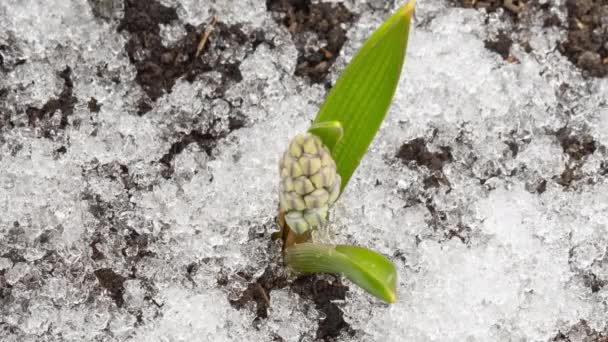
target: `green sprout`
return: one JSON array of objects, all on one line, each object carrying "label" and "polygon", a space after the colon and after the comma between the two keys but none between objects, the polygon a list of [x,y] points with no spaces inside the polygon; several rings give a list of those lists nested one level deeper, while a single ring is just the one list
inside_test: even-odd
[{"label": "green sprout", "polygon": [[278,234],[284,241],[284,259],[287,265],[298,273],[339,273],[374,296],[389,303],[395,302],[397,298],[396,290],[397,276],[396,268],[390,260],[378,253],[362,247],[324,244],[312,241],[312,230],[327,223],[329,207],[338,199],[367,150],[385,117],[398,84],[406,52],[410,23],[416,3],[410,0],[378,28],[365,43],[349,64],[330,92],[307,134],[295,136],[281,160],[279,170],[281,176],[279,224],[282,228]]}]

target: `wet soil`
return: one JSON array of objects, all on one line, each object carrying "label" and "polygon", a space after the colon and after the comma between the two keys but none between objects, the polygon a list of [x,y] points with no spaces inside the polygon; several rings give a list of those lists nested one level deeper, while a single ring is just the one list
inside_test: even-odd
[{"label": "wet soil", "polygon": [[215,71],[221,73],[221,80],[216,97],[221,97],[228,86],[242,80],[239,68],[241,58],[231,58],[254,50],[254,45],[259,43],[259,32],[248,35],[243,32],[240,25],[227,25],[221,22],[212,21],[195,27],[188,24],[184,25],[185,36],[169,46],[164,46],[160,32],[160,24],[171,25],[179,19],[175,9],[163,5],[157,1],[135,0],[126,0],[123,18],[117,28],[119,32],[124,31],[130,33],[125,48],[130,60],[137,70],[136,81],[147,95],[149,99],[141,99],[139,114],[143,115],[154,107],[152,103],[164,94],[170,92],[178,79],[183,78],[192,83],[198,76],[204,73]]},{"label": "wet soil", "polygon": [[[325,317],[319,320],[315,339],[326,341],[332,341],[343,333],[353,335],[354,331],[344,319],[343,313],[339,306],[333,301],[338,300],[344,300],[349,287],[343,285],[339,277],[335,276],[319,275],[301,276],[290,282],[283,271],[269,266],[259,278],[251,281],[248,287],[241,295],[239,299],[230,301],[231,305],[239,310],[246,307],[248,303],[255,303],[256,311],[256,320],[268,318],[268,313],[271,303],[273,290],[287,288],[296,293],[302,298],[314,302],[315,308]],[[241,274],[246,278],[251,278],[246,275]]]},{"label": "wet soil", "polygon": [[401,160],[404,164],[408,165],[413,162],[416,166],[425,166],[431,173],[425,178],[424,185],[425,189],[432,187],[438,187],[442,184],[449,185],[449,182],[443,173],[443,168],[445,164],[453,161],[450,147],[446,146],[442,146],[435,152],[431,152],[427,146],[427,141],[423,138],[417,138],[403,144],[397,152],[396,157]]},{"label": "wet soil", "polygon": [[[87,184],[81,195],[83,200],[87,203],[89,212],[94,219],[91,235],[84,240],[89,247],[88,259],[88,266],[94,270],[88,279],[100,290],[94,292],[93,296],[100,298],[109,297],[117,307],[123,307],[125,302],[123,296],[125,291],[124,284],[128,279],[139,279],[145,292],[143,305],[156,314],[160,305],[155,301],[156,290],[154,282],[139,274],[140,263],[148,258],[155,258],[156,254],[152,250],[158,239],[149,234],[137,232],[131,225],[135,222],[141,224],[138,217],[132,215],[134,208],[131,198],[132,191],[142,191],[150,186],[133,176],[126,165],[115,162],[99,164],[96,160],[83,166],[82,175]],[[89,181],[95,182],[99,179],[105,179],[123,190],[119,194],[110,199],[104,199],[88,185]],[[141,321],[140,313],[128,311]],[[78,272],[89,272],[83,269]]]},{"label": "wet soil", "polygon": [[589,326],[588,322],[584,320],[580,320],[580,321],[573,325],[566,331],[561,331],[556,334],[550,341],[555,342],[572,342],[576,341],[589,342],[608,342],[608,334],[605,332],[601,332],[594,329]]},{"label": "wet soil", "polygon": [[542,2],[535,0],[524,1],[520,0],[453,0],[454,5],[466,8],[484,9],[488,13],[500,11],[502,20],[511,24],[509,29],[500,31],[496,38],[486,41],[486,48],[497,53],[510,62],[516,62],[514,58],[509,58],[509,52],[513,43],[519,43],[528,53],[532,50],[527,41],[519,40],[515,41],[511,40],[510,34],[530,30],[535,20],[528,20],[537,16],[541,18],[544,28],[557,27],[566,30],[567,38],[558,44],[559,51],[563,54],[587,76],[596,77],[605,77],[608,73],[608,0],[567,0],[566,4],[567,22],[563,23],[553,9],[563,12],[563,8],[558,8],[552,1]]},{"label": "wet soil", "polygon": [[594,153],[598,149],[598,144],[592,136],[588,134],[574,131],[567,126],[560,129],[556,132],[554,134],[560,145],[563,151],[568,157],[563,172],[555,178],[558,183],[566,188],[570,187],[574,182],[582,178],[581,169],[585,162],[585,157]]},{"label": "wet soil", "polygon": [[[245,279],[250,283],[237,300],[230,300],[231,305],[238,309],[246,309],[250,304],[254,304],[256,317],[254,325],[258,324],[261,320],[268,318],[272,300],[272,291],[285,288],[298,294],[301,298],[314,304],[315,308],[324,317],[319,319],[315,339],[326,341],[333,341],[342,334],[354,335],[355,332],[344,319],[343,311],[334,301],[345,300],[348,287],[343,284],[339,276],[331,275],[303,275],[292,280],[282,265],[278,262],[269,264],[262,275],[256,279],[247,273],[239,272],[238,276]],[[224,286],[230,281],[221,277],[217,280],[219,285]],[[275,244],[270,244],[270,248],[277,248]]]},{"label": "wet soil", "polygon": [[174,171],[172,162],[176,156],[183,152],[185,148],[192,144],[196,144],[199,148],[207,153],[211,158],[213,150],[217,145],[218,141],[224,138],[232,132],[245,126],[245,122],[243,118],[236,116],[229,118],[227,128],[223,129],[219,129],[215,128],[221,124],[221,120],[214,120],[209,129],[205,131],[193,130],[187,134],[180,134],[177,140],[172,144],[167,153],[164,154],[159,161],[165,168],[161,173],[164,179],[168,179],[173,175]]},{"label": "wet soil", "polygon": [[108,291],[109,295],[114,301],[118,307],[122,307],[124,303],[123,295],[124,291],[124,283],[126,278],[116,273],[112,269],[106,268],[102,268],[95,271],[93,271],[101,287]]},{"label": "wet soil", "polygon": [[561,44],[560,49],[564,55],[568,57],[570,61],[583,70],[590,76],[599,77],[604,77],[608,75],[608,0],[568,0],[566,4],[568,12],[568,35],[566,40]]},{"label": "wet soil", "polygon": [[456,4],[462,7],[466,8],[485,9],[489,13],[493,13],[500,9],[502,9],[510,15],[516,16],[521,11],[524,4],[522,1],[516,0],[511,1],[495,0],[457,0]]},{"label": "wet soil", "polygon": [[338,56],[346,40],[346,32],[352,25],[356,18],[342,3],[334,3],[324,2],[314,3],[310,0],[266,0],[267,10],[272,12],[276,21],[286,27],[290,33],[298,51],[298,58],[295,74],[316,83],[324,83],[332,65]]},{"label": "wet soil", "polygon": [[344,333],[354,336],[354,331],[344,319],[343,313],[339,306],[332,301],[338,300],[345,300],[348,287],[342,284],[340,278],[336,276],[330,281],[320,276],[312,275],[314,276],[303,276],[296,279],[291,285],[291,289],[303,298],[313,301],[316,309],[326,317],[319,321],[319,326],[315,337],[324,341],[332,341],[337,337]]},{"label": "wet soil", "polygon": [[[56,130],[63,130],[69,125],[68,117],[73,114],[75,104],[79,101],[73,94],[73,83],[71,77],[72,70],[67,66],[64,70],[58,73],[58,77],[63,80],[63,89],[58,97],[49,99],[41,108],[32,106],[28,106],[26,110],[29,125],[33,127],[37,127],[41,128],[43,137],[51,137]],[[58,120],[53,118],[58,111],[60,116]]]},{"label": "wet soil", "polygon": [[489,39],[484,41],[484,45],[486,49],[493,51],[500,55],[504,60],[509,60],[510,52],[512,44],[513,46],[513,41],[508,33],[504,31],[500,31],[494,39]]},{"label": "wet soil", "polygon": [[[502,21],[502,26],[494,35],[487,19],[490,38],[485,41],[485,48],[499,55],[508,63],[516,63],[520,62],[512,55],[513,46],[518,45],[527,53],[534,52],[526,39],[531,31],[538,29],[539,17],[543,28],[555,27],[566,32],[566,38],[557,44],[557,49],[569,59],[586,77],[605,77],[608,73],[608,0],[567,0],[564,7],[552,1],[542,2],[536,0],[520,1],[514,9],[511,1],[457,0],[451,2],[457,6],[468,8],[483,9],[488,13],[497,13],[497,18]],[[585,179],[593,183],[591,178],[587,179],[581,170],[587,156],[593,154],[600,146],[593,137],[583,130],[573,131],[569,128],[565,127],[557,131],[547,133],[555,136],[567,157],[562,173],[551,178],[566,189]],[[547,188],[547,179],[540,179],[530,190],[538,194],[544,193]],[[564,83],[556,93],[561,101],[569,102],[562,93],[568,91],[568,84]],[[506,141],[514,157],[519,153],[517,144]],[[565,13],[567,20],[562,22],[558,13]],[[568,110],[564,110],[564,115],[572,115]],[[597,175],[603,175],[601,167]]]},{"label": "wet soil", "polygon": [[91,113],[98,113],[101,109],[102,104],[98,102],[96,98],[93,97],[92,96],[87,104],[87,105]]},{"label": "wet soil", "polygon": [[[185,35],[167,46],[163,43],[159,25],[176,25],[179,19],[176,9],[162,4],[158,1],[136,0],[124,0],[124,15],[117,27],[118,32],[125,32],[129,38],[124,46],[130,61],[137,70],[135,81],[147,95],[138,101],[138,114],[143,115],[154,109],[154,102],[166,93],[170,93],[178,79],[183,79],[189,82],[202,81],[197,77],[210,72],[219,73],[220,77],[211,96],[207,100],[222,98],[227,88],[243,80],[239,69],[240,61],[247,57],[264,39],[264,33],[257,30],[247,35],[242,29],[241,25],[228,25],[214,18],[208,22],[195,27],[188,24],[184,25]],[[230,116],[226,125],[217,118],[209,118],[209,125],[198,125],[193,121],[189,133],[173,133],[166,138],[172,142],[170,148],[157,162],[164,167],[160,174],[167,179],[173,175],[172,160],[191,144],[195,144],[210,156],[218,141],[233,131],[245,126],[245,118],[232,103],[228,103],[230,110]],[[92,98],[88,105],[92,112],[99,110],[99,104]],[[185,121],[180,125],[188,125]]]}]

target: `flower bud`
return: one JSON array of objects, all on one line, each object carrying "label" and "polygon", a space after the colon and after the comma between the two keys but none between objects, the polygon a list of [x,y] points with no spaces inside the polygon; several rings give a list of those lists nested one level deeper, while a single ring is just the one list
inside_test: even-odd
[{"label": "flower bud", "polygon": [[341,180],[336,170],[336,165],[329,151],[317,136],[310,134],[303,134],[295,137],[290,143],[289,147],[281,159],[279,169],[281,179],[279,196],[281,209],[285,212],[285,219],[290,228],[298,234],[311,230],[326,223],[329,208],[337,199],[340,193],[340,186]]}]

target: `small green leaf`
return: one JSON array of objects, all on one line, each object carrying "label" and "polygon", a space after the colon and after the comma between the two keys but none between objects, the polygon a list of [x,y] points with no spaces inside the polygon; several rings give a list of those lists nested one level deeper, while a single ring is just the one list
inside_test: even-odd
[{"label": "small green leaf", "polygon": [[371,294],[382,300],[391,303],[396,302],[396,287],[397,273],[394,264],[387,258],[375,252],[365,248],[355,246],[303,243],[293,245],[285,250],[285,259],[288,265],[298,272],[305,273],[337,273],[341,274]]},{"label": "small green leaf", "polygon": [[313,124],[335,121],[342,123],[344,132],[343,136],[332,149],[332,155],[337,165],[337,170],[341,177],[343,190],[359,163],[379,128],[388,110],[399,80],[402,67],[405,57],[411,18],[414,10],[414,1],[410,0],[376,30],[358,52],[349,64],[328,95]]},{"label": "small green leaf", "polygon": [[310,133],[315,135],[320,138],[324,145],[332,152],[334,148],[338,141],[342,138],[344,131],[342,125],[339,121],[330,121],[328,122],[322,122],[316,123],[307,131]]}]

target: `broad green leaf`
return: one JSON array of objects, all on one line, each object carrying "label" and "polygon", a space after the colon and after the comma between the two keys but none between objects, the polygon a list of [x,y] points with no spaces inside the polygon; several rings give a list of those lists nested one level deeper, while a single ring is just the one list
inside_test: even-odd
[{"label": "broad green leaf", "polygon": [[396,287],[397,273],[394,264],[387,258],[373,251],[357,246],[304,243],[293,245],[285,250],[285,259],[288,265],[298,272],[305,273],[337,273],[344,276],[371,294],[382,300],[391,303],[396,302]]},{"label": "broad green leaf", "polygon": [[[376,30],[357,53],[349,64],[328,95],[313,124],[335,121],[341,122],[343,129],[343,136],[336,144],[332,150],[332,155],[337,164],[337,168],[342,180],[342,191],[348,182],[378,130],[387,112],[396,89],[405,57],[411,18],[414,10],[414,0],[410,0]],[[324,136],[319,136],[325,144]]]},{"label": "broad green leaf", "polygon": [[329,122],[324,122],[316,123],[307,131],[310,133],[315,135],[320,138],[323,143],[331,152],[334,148],[337,143],[342,137],[344,131],[342,125],[339,121],[331,121]]}]

